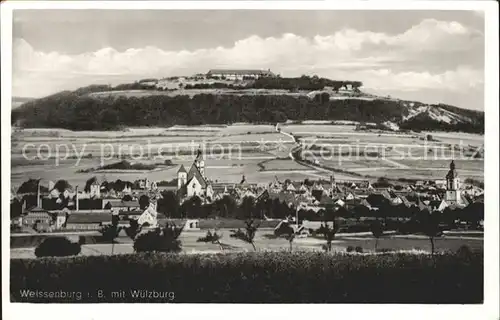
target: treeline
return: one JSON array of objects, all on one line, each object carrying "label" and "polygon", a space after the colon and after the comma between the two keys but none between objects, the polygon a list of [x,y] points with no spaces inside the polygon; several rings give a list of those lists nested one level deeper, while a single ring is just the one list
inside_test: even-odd
[{"label": "treeline", "polygon": [[301,76],[303,77],[293,78],[269,77],[263,77],[256,80],[251,87],[257,89],[274,89],[297,90],[322,90],[326,87],[332,87],[335,92],[342,88],[346,88],[347,89],[350,84],[354,90],[358,90],[363,84],[359,81],[344,81],[332,80],[315,76],[311,77],[307,76]]},{"label": "treeline", "polygon": [[[403,204],[395,206],[391,204],[389,200],[377,195],[370,195],[367,201],[373,203],[378,203],[378,210],[372,210],[361,204],[337,208],[332,205],[326,205],[324,209],[317,212],[313,210],[301,209],[297,212],[297,207],[289,206],[285,201],[278,198],[258,200],[247,197],[238,202],[232,196],[225,196],[205,205],[199,197],[192,197],[180,204],[176,194],[171,191],[162,192],[162,196],[157,203],[157,211],[169,218],[189,218],[196,219],[219,218],[246,219],[263,219],[267,218],[278,219],[284,219],[298,215],[299,221],[305,220],[312,221],[332,221],[337,218],[358,220],[358,228],[363,228],[363,223],[359,223],[361,218],[371,218],[380,219],[388,229],[395,230],[403,227],[401,223],[395,223],[401,218],[411,219],[405,226],[410,227],[428,214],[429,210],[420,210],[417,206],[407,207]],[[456,220],[465,221],[474,228],[480,228],[479,222],[484,219],[484,203],[476,202],[464,208],[451,209],[447,208],[442,212],[437,211],[432,213],[441,224],[446,225],[448,229],[457,228]],[[365,230],[352,231],[347,225],[341,227],[347,232],[354,232],[369,231],[369,225],[365,225]]]},{"label": "treeline", "polygon": [[[156,95],[137,97],[111,96],[98,98],[85,95],[80,91],[71,92],[66,91],[53,95],[28,102],[16,109],[12,110],[11,124],[24,127],[51,128],[62,128],[74,130],[116,130],[129,126],[158,126],[220,124],[229,124],[237,122],[260,123],[272,123],[288,121],[321,120],[342,120],[379,123],[389,121],[400,124],[401,129],[418,130],[458,131],[484,133],[484,113],[476,113],[466,114],[472,119],[472,123],[447,124],[424,116],[417,116],[403,123],[403,116],[408,109],[401,102],[385,100],[330,100],[328,94],[320,94],[313,98],[284,95],[251,95],[199,94],[192,97],[185,95],[172,96]],[[86,91],[100,90],[97,86],[85,88]]]},{"label": "treeline", "polygon": [[246,95],[242,96],[228,95],[199,94],[192,97],[186,95],[173,97],[160,95],[141,97],[109,97],[95,98],[88,96],[80,96],[75,93],[66,92],[30,102],[12,111],[12,123],[27,127],[55,127],[76,130],[115,130],[123,126],[161,126],[182,125],[225,124],[237,122],[262,123],[274,123],[289,120],[346,120],[368,122],[392,121],[397,122],[402,119],[402,107],[398,102],[382,100],[343,100],[313,99],[283,95]]}]

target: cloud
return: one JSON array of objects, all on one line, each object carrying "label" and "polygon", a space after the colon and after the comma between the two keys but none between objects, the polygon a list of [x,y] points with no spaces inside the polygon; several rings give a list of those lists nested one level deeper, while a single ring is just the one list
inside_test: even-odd
[{"label": "cloud", "polygon": [[[232,46],[201,49],[190,51],[165,51],[155,47],[131,48],[124,51],[118,51],[112,48],[103,48],[97,51],[72,55],[55,52],[39,52],[23,39],[16,39],[14,43],[13,70],[13,94],[25,96],[39,96],[94,83],[116,83],[134,80],[143,77],[158,77],[206,72],[209,68],[270,68],[286,77],[313,73],[335,79],[349,79],[363,81],[366,88],[376,90],[417,91],[440,88],[452,92],[460,92],[470,89],[483,89],[483,70],[471,66],[478,65],[477,61],[461,61],[461,55],[473,56],[476,51],[478,59],[482,59],[481,52],[484,39],[481,32],[467,27],[457,22],[427,19],[401,33],[393,34],[347,29],[340,30],[330,35],[317,35],[313,37],[304,37],[289,33],[276,37],[263,38],[255,35],[236,41]],[[431,65],[439,65],[438,58],[462,62],[451,68],[438,72],[429,69]]]}]

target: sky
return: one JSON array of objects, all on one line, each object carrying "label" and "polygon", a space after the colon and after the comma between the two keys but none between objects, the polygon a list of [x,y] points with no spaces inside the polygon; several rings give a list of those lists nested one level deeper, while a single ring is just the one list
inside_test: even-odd
[{"label": "sky", "polygon": [[268,69],[283,76],[316,75],[336,80],[354,80],[363,82],[363,91],[429,103],[445,103],[471,109],[484,110],[484,15],[479,11],[396,11],[380,10],[374,11],[334,10],[313,11],[225,10],[212,11],[206,10],[52,10],[15,10],[13,18],[13,96],[35,98],[92,84],[118,84],[151,77],[157,78],[202,73],[215,68],[239,68]]}]

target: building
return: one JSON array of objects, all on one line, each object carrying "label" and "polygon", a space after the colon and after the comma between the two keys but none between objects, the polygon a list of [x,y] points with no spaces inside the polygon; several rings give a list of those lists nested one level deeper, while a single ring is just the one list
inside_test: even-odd
[{"label": "building", "polygon": [[446,176],[446,187],[445,200],[448,205],[453,204],[461,204],[461,200],[460,181],[458,174],[455,168],[455,164],[453,159],[450,164],[450,169]]},{"label": "building", "polygon": [[29,209],[26,215],[22,218],[23,225],[28,226],[33,226],[37,223],[47,224],[51,224],[53,219],[49,212],[39,207],[35,207],[30,209]]},{"label": "building", "polygon": [[100,183],[96,179],[90,186],[89,194],[91,198],[100,198],[101,196],[101,192],[100,194],[101,188],[101,187]]},{"label": "building", "polygon": [[213,198],[213,190],[211,184],[208,180],[205,175],[205,164],[202,152],[198,149],[198,153],[188,173],[182,164],[180,168],[177,173],[178,179],[178,193],[182,196],[190,197],[195,196],[206,198]]},{"label": "building", "polygon": [[99,230],[103,224],[110,223],[111,221],[111,213],[106,214],[100,213],[73,213],[68,216],[66,223],[66,229],[71,230]]},{"label": "building", "polygon": [[271,69],[265,70],[253,70],[231,69],[210,69],[206,75],[207,78],[218,78],[232,80],[243,80],[248,78],[255,79],[266,77],[276,77],[270,70]]}]

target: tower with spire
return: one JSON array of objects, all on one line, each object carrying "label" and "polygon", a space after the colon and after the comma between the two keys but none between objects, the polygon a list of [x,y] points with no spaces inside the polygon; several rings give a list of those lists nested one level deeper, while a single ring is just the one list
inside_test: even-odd
[{"label": "tower with spire", "polygon": [[213,195],[213,190],[210,181],[206,178],[205,171],[205,166],[203,154],[200,148],[188,172],[182,164],[177,173],[178,183],[178,194],[182,197],[188,197],[197,196],[203,198],[211,198]]},{"label": "tower with spire", "polygon": [[445,201],[449,204],[456,204],[460,203],[461,199],[460,190],[460,180],[456,171],[453,159],[450,164],[450,169],[446,176],[446,188]]},{"label": "tower with spire", "polygon": [[203,154],[201,148],[201,146],[198,150],[197,155],[194,162],[195,166],[196,166],[203,177],[205,177],[205,164]]}]

